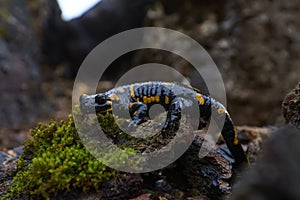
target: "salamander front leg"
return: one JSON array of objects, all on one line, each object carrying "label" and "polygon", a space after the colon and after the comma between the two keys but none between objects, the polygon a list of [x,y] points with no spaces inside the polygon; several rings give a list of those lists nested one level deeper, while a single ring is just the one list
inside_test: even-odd
[{"label": "salamander front leg", "polygon": [[181,105],[178,99],[176,99],[176,98],[172,100],[170,107],[168,112],[166,121],[162,130],[161,133],[163,137],[166,137],[167,133],[170,132],[175,132],[177,129],[179,125],[179,121],[181,118],[181,110],[180,105]]}]

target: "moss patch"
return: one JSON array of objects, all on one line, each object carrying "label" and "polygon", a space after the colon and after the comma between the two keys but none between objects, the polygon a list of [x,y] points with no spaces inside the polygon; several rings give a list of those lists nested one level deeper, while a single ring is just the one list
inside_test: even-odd
[{"label": "moss patch", "polygon": [[10,192],[4,198],[13,196],[34,195],[47,198],[60,192],[67,192],[73,189],[79,189],[85,191],[92,189],[97,189],[103,182],[108,180],[117,175],[117,172],[107,167],[94,158],[84,147],[80,140],[75,127],[73,117],[70,115],[67,121],[60,121],[62,122],[53,121],[48,125],[38,125],[35,129],[31,130],[31,134],[32,138],[25,141],[24,152],[18,163],[18,172],[13,180],[14,185],[10,188]]}]

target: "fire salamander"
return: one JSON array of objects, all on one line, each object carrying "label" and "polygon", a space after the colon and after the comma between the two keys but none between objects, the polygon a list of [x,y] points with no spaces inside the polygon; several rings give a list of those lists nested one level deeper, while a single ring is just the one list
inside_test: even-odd
[{"label": "fire salamander", "polygon": [[[129,107],[129,112],[132,118],[131,125],[138,125],[146,121],[148,117],[150,107],[155,104],[159,104],[163,106],[167,112],[167,118],[161,132],[164,137],[169,130],[174,131],[181,117],[181,106],[189,106],[189,104],[181,101],[176,97],[180,96],[184,98],[185,96],[192,95],[198,103],[199,109],[201,114],[199,121],[199,129],[200,129],[206,126],[210,118],[212,108],[216,109],[219,116],[225,116],[225,121],[221,133],[229,149],[235,160],[235,164],[240,165],[238,164],[246,163],[246,157],[237,136],[237,132],[231,119],[229,114],[223,105],[207,95],[201,94],[200,91],[192,87],[170,82],[147,82],[143,83],[137,83],[114,88],[106,92],[93,95],[80,95],[80,103],[81,111],[86,114],[93,113],[104,113],[112,111],[113,104],[119,107],[125,106]],[[176,90],[176,95],[172,92]],[[179,91],[185,91],[180,93]]]}]

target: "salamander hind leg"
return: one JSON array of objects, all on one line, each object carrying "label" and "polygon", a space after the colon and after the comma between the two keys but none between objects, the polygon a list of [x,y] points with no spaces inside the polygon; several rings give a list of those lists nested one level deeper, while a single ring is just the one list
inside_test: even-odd
[{"label": "salamander hind leg", "polygon": [[148,120],[146,120],[148,110],[147,105],[141,102],[132,102],[134,103],[130,103],[129,108],[130,114],[132,118],[132,120],[129,124],[129,127],[132,126],[138,125]]}]

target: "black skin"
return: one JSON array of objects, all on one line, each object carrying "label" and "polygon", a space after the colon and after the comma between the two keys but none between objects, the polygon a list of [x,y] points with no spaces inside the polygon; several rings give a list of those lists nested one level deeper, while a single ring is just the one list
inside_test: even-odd
[{"label": "black skin", "polygon": [[[81,95],[80,100],[80,105],[82,113],[86,114],[93,113],[106,113],[111,111],[112,104],[116,104],[120,107],[129,107],[129,111],[132,119],[130,126],[138,125],[148,120],[149,118],[149,109],[154,104],[159,104],[163,106],[167,112],[167,118],[161,132],[164,138],[168,132],[173,132],[177,130],[179,122],[181,118],[181,111],[179,99],[171,90],[175,88],[186,91],[179,95],[184,98],[189,95],[197,97],[200,113],[199,125],[198,129],[204,128],[209,122],[212,108],[219,111],[217,117],[225,116],[225,121],[221,133],[229,149],[235,160],[235,164],[238,166],[247,162],[247,160],[243,150],[237,138],[237,134],[235,131],[234,125],[227,111],[223,105],[210,97],[202,94],[197,89],[175,83],[161,82],[146,82],[144,83],[139,83],[117,87],[103,93],[92,95]],[[182,106],[191,106],[187,103],[183,103]]]}]

